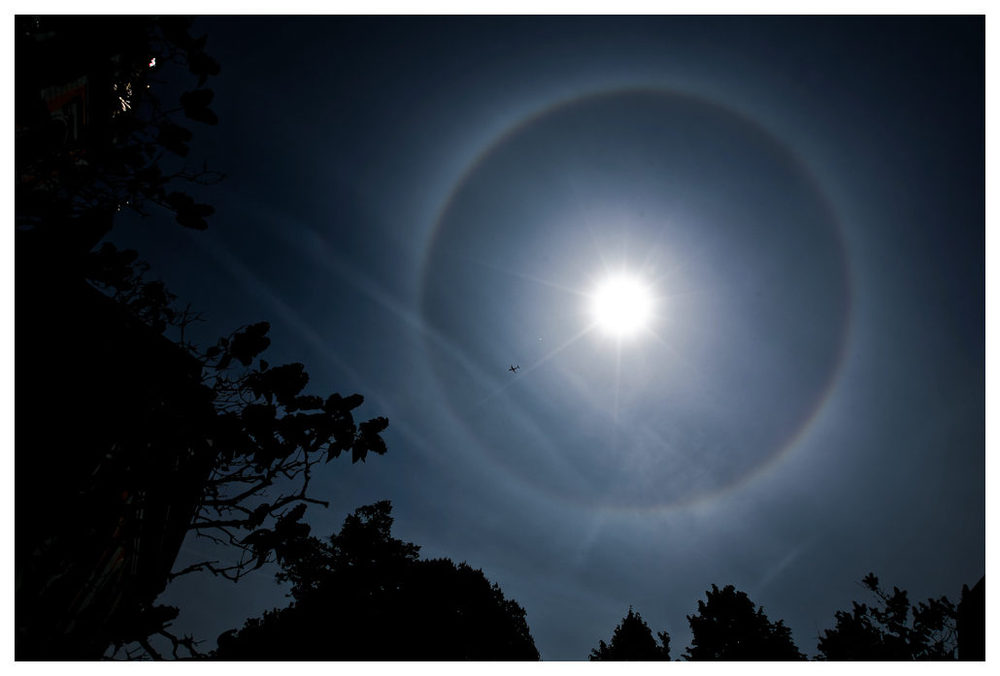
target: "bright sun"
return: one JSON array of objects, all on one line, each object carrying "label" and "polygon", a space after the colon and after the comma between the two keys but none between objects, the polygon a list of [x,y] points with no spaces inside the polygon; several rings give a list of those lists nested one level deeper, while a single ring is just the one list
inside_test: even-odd
[{"label": "bright sun", "polygon": [[608,278],[601,283],[592,297],[592,311],[597,324],[606,332],[612,335],[623,337],[634,333],[648,324],[652,314],[653,302],[649,288],[638,279],[624,274]]}]

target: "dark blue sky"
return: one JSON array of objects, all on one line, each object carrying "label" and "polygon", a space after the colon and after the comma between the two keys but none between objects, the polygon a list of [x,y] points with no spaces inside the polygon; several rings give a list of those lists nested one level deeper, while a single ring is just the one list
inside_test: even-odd
[{"label": "dark blue sky", "polygon": [[[817,635],[853,600],[867,600],[856,582],[870,570],[916,599],[957,593],[985,573],[984,47],[983,18],[560,18],[256,18],[222,17],[197,21],[223,71],[211,81],[220,125],[196,130],[194,153],[229,176],[205,195],[217,207],[208,232],[193,234],[154,220],[120,224],[111,239],[138,248],[174,292],[207,314],[206,339],[262,318],[272,322],[270,361],[304,361],[315,393],[363,393],[362,417],[388,416],[388,454],[360,466],[332,462],[316,486],[333,506],[308,511],[314,534],[327,535],[356,507],[380,499],[393,500],[396,536],[422,545],[422,555],[467,560],[522,605],[543,659],[584,659],[634,605],[654,630],[669,630],[678,657],[691,638],[685,619],[711,584],[733,584],[790,626],[801,650],[814,655]],[[175,583],[164,599],[184,608],[176,627],[208,638],[286,600],[268,572],[235,586],[194,578]],[[585,297],[608,270],[628,269],[650,281],[657,303],[653,324],[620,345],[592,328]]]}]

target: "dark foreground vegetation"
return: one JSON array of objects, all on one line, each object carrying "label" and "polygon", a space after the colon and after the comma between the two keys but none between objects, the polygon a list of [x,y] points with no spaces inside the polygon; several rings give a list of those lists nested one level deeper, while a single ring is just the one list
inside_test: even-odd
[{"label": "dark foreground vegetation", "polygon": [[[883,590],[875,574],[868,574],[861,583],[871,596],[869,603],[854,602],[851,611],[837,611],[833,628],[824,630],[818,641],[816,659],[846,661],[985,660],[984,580],[980,579],[973,589],[963,586],[958,605],[944,596],[911,605],[906,591],[894,587],[891,595]],[[691,644],[681,657],[685,660],[770,661],[807,660],[794,643],[789,628],[780,620],[773,622],[742,592],[730,585],[720,589],[713,584],[704,601],[698,601],[698,613],[686,616],[693,635]],[[659,645],[654,641],[651,630],[638,613],[629,608],[628,614],[615,629],[609,645],[602,640],[590,656],[590,660],[669,660],[670,636],[665,632],[658,632]]]},{"label": "dark foreground vegetation", "polygon": [[[181,228],[204,229],[214,209],[191,196],[222,178],[204,165],[188,161],[193,124],[216,124],[206,81],[221,68],[204,50],[207,39],[190,35],[190,21],[179,17],[45,17],[17,17],[16,148],[16,545],[16,657],[98,659],[112,647],[137,644],[146,656],[161,657],[150,636],[166,641],[172,655],[199,655],[195,642],[168,630],[179,609],[154,605],[167,583],[180,575],[206,573],[236,581],[272,560],[283,560],[310,531],[303,519],[307,506],[329,504],[312,490],[311,477],[322,465],[347,454],[354,463],[387,451],[380,435],[389,422],[380,417],[356,424],[352,413],[364,402],[360,395],[307,394],[309,376],[302,364],[270,365],[261,355],[270,345],[266,321],[243,326],[205,347],[189,338],[200,315],[179,305],[162,283],[143,278],[147,268],[133,251],[122,251],[106,240],[121,211],[171,217]],[[227,554],[172,571],[179,548],[189,532],[209,540]],[[75,395],[55,419],[54,383]]]},{"label": "dark foreground vegetation", "polygon": [[360,508],[345,520],[342,530],[325,541],[309,537],[296,554],[283,562],[279,579],[291,582],[294,601],[288,608],[265,613],[263,617],[248,620],[241,630],[228,632],[219,637],[216,658],[241,660],[264,659],[299,660],[535,660],[539,658],[521,606],[505,597],[497,584],[491,584],[480,571],[447,559],[419,560],[419,547],[391,537],[390,503],[381,502]]},{"label": "dark foreground vegetation", "polygon": [[[303,364],[272,365],[262,356],[270,344],[267,322],[247,324],[204,346],[191,341],[191,328],[203,319],[153,280],[136,252],[119,250],[108,239],[120,211],[168,215],[182,228],[205,229],[214,209],[195,198],[222,176],[189,158],[194,124],[217,124],[206,82],[221,69],[181,17],[16,17],[16,112],[15,655],[17,659],[97,659],[109,657],[236,659],[401,659],[538,660],[524,609],[467,563],[419,559],[419,546],[392,538],[389,502],[360,507],[326,540],[311,536],[306,509],[329,504],[311,482],[333,460],[349,456],[354,463],[385,452],[385,417],[355,422],[362,395],[308,394],[309,375]],[[911,606],[904,590],[885,591],[871,574],[863,580],[872,599],[837,614],[816,645],[819,659],[984,659],[983,580],[956,603],[943,597]],[[237,581],[271,563],[279,565],[278,579],[290,583],[292,602],[221,635],[213,653],[170,628],[181,609],[155,604],[168,583],[183,575],[213,575]],[[688,660],[805,660],[782,620],[772,621],[740,590],[713,586],[689,620],[694,639],[681,656]],[[595,660],[670,660],[670,636],[653,632],[631,608],[621,624],[589,656]],[[178,569],[174,565],[183,540],[192,535],[207,539],[225,554]],[[56,400],[54,387],[75,394],[70,402]]]}]

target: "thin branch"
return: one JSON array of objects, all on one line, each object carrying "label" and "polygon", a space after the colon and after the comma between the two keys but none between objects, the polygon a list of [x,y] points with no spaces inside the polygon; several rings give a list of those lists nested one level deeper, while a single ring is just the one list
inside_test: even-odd
[{"label": "thin branch", "polygon": [[195,521],[187,528],[190,530],[204,529],[213,528],[221,530],[229,534],[225,529],[227,527],[246,527],[247,520],[243,519],[237,520],[201,521]]},{"label": "thin branch", "polygon": [[160,629],[157,633],[167,638],[172,644],[172,654],[175,660],[180,658],[178,651],[179,647],[184,647],[188,652],[191,657],[206,657],[194,647],[202,642],[195,641],[192,636],[187,635],[183,638],[179,638],[164,627]]},{"label": "thin branch", "polygon": [[[206,571],[206,570],[216,576],[220,576],[235,581],[239,576],[239,571],[249,563],[241,563],[219,568],[213,565],[219,561],[207,561],[191,565],[180,571],[168,574],[168,582],[173,580],[183,575],[195,572]],[[230,573],[236,570],[236,576]]]},{"label": "thin branch", "polygon": [[154,660],[161,661],[164,659],[149,643],[147,638],[143,637],[137,641],[151,658]]}]

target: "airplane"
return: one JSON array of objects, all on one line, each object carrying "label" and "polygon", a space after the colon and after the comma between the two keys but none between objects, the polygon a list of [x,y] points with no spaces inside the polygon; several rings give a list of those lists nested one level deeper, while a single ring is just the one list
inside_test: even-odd
[{"label": "airplane", "polygon": [[516,373],[519,368],[520,368],[519,365],[510,365],[509,369],[507,369],[513,373]]}]

